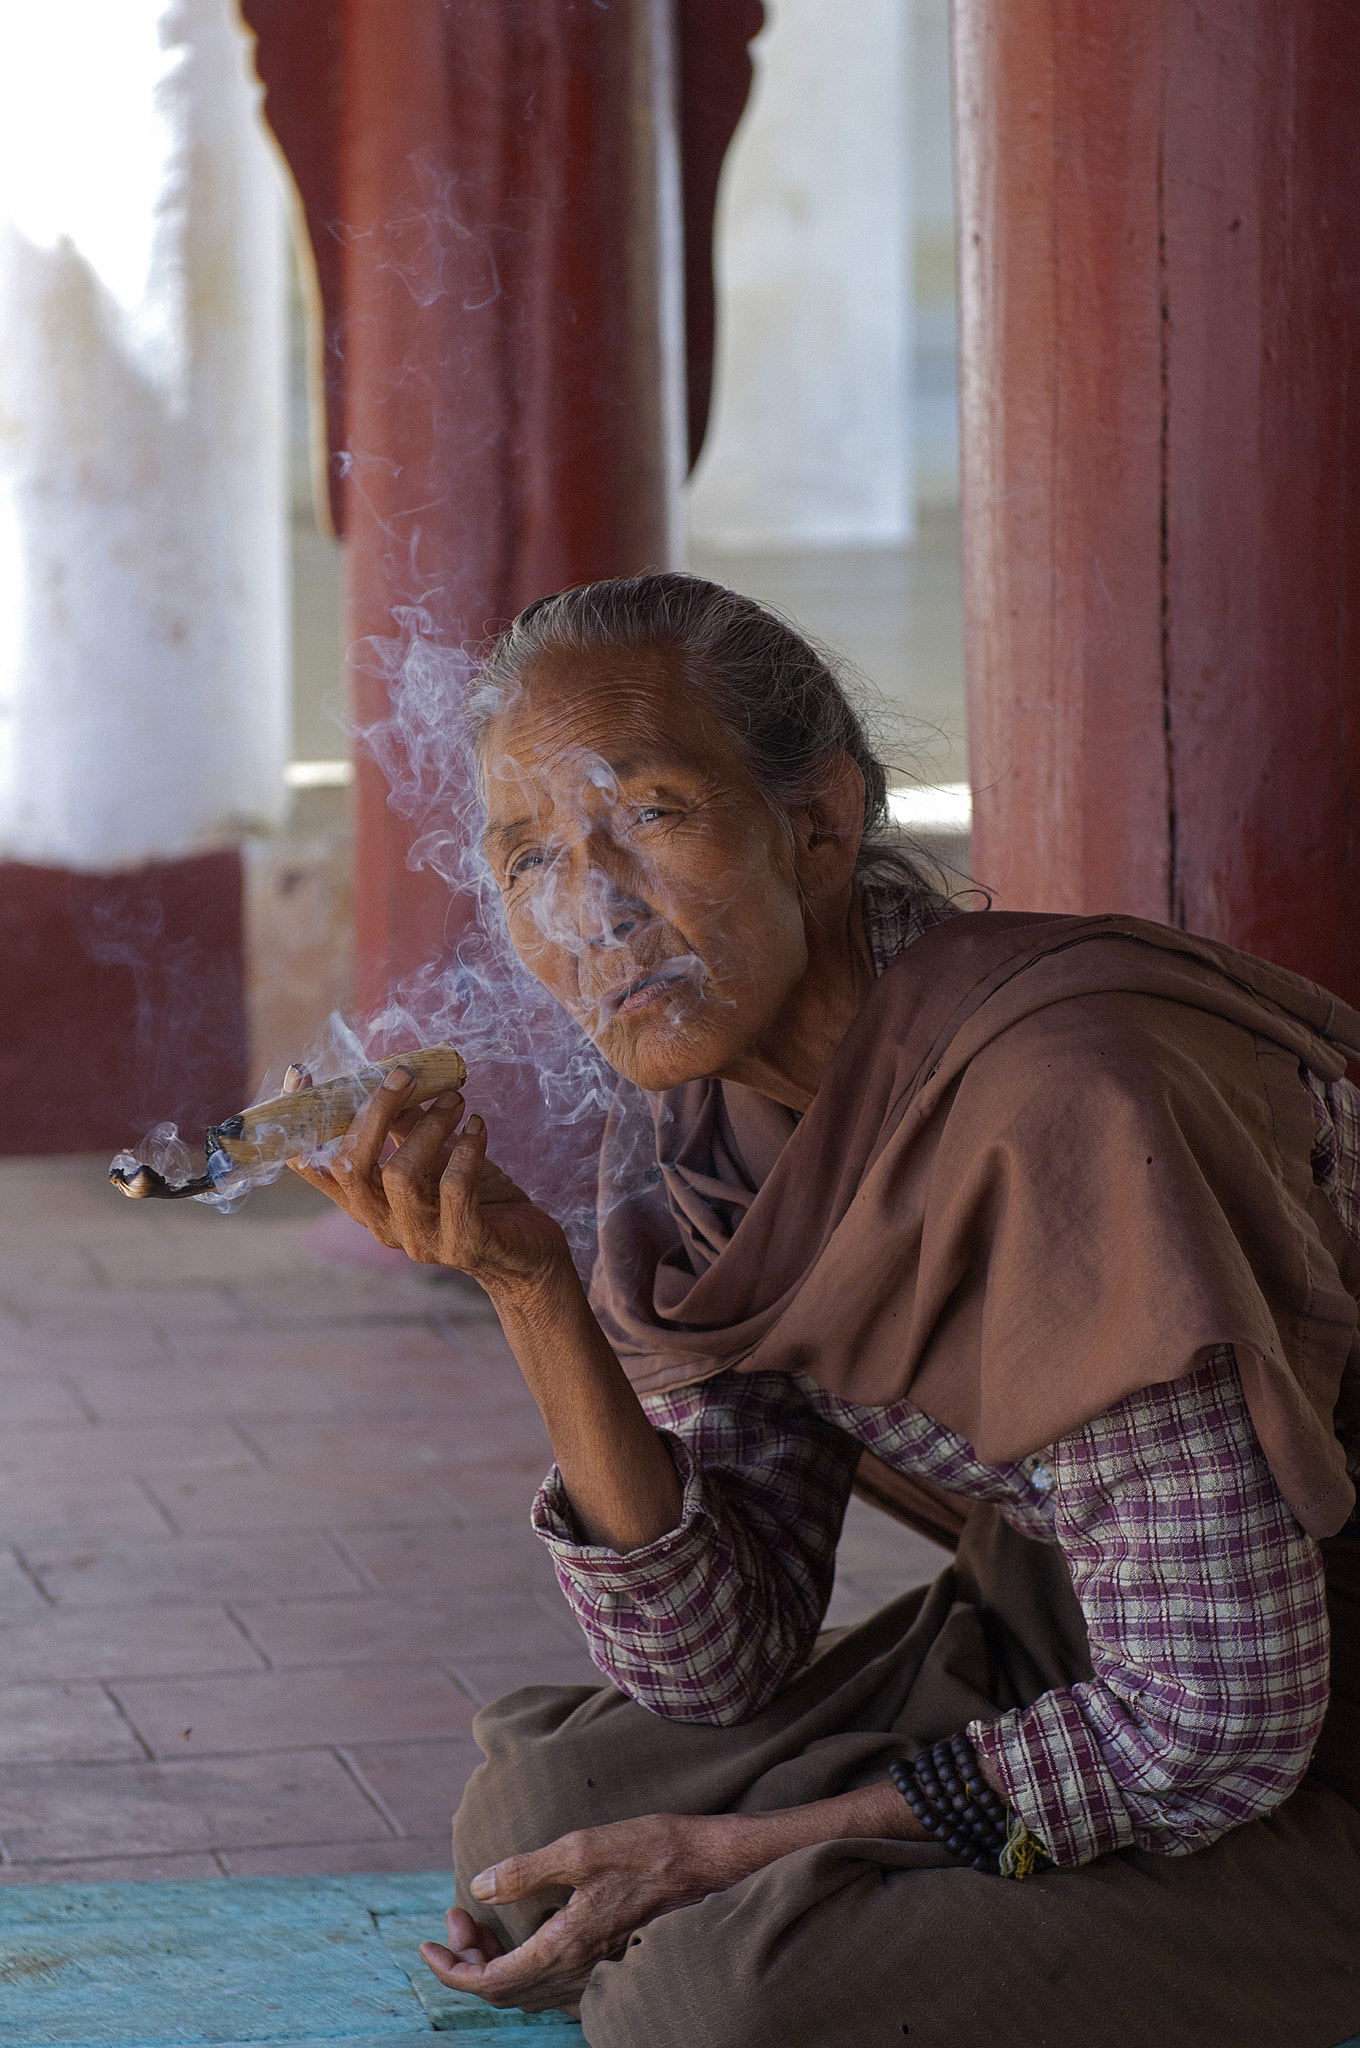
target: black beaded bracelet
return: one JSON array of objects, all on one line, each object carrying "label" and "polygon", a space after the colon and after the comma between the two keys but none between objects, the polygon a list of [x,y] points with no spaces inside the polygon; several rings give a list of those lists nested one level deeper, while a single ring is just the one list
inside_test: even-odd
[{"label": "black beaded bracelet", "polygon": [[966,1736],[955,1735],[922,1752],[913,1766],[898,1758],[889,1765],[890,1778],[918,1820],[950,1853],[979,1871],[998,1874],[1010,1833],[1010,1809],[982,1777],[975,1751]]}]

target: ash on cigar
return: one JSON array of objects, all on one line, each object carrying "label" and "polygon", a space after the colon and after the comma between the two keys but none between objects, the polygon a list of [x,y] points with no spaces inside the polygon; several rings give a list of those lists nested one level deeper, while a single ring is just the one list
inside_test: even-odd
[{"label": "ash on cigar", "polygon": [[207,1129],[205,1172],[194,1176],[188,1151],[170,1125],[157,1126],[146,1146],[153,1159],[139,1159],[129,1151],[118,1154],[109,1169],[110,1184],[132,1199],[207,1199],[221,1204],[243,1195],[256,1178],[271,1177],[288,1160],[310,1157],[344,1133],[368,1099],[397,1065],[409,1070],[414,1078],[413,1101],[424,1102],[464,1084],[467,1066],[453,1046],[442,1044],[395,1054],[362,1069],[313,1086],[284,1093],[249,1108]]}]

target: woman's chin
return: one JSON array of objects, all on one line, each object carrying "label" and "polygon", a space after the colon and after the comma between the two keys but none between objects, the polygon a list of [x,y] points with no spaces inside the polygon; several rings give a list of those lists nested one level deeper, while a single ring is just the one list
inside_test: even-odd
[{"label": "woman's chin", "polygon": [[717,1043],[717,1035],[697,1029],[693,1019],[643,1015],[615,1017],[595,1038],[600,1051],[619,1074],[647,1092],[660,1092],[712,1076],[732,1057],[731,1049]]}]

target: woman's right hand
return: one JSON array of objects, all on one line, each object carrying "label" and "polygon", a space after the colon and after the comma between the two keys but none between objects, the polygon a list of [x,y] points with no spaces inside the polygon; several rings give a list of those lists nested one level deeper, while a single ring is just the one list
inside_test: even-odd
[{"label": "woman's right hand", "polygon": [[413,1078],[400,1066],[390,1074],[353,1123],[328,1166],[293,1161],[295,1170],[388,1245],[402,1249],[414,1260],[465,1271],[485,1288],[541,1413],[583,1540],[628,1552],[677,1527],[683,1510],[682,1490],[669,1452],[650,1422],[589,1306],[561,1227],[486,1157],[486,1126],[478,1115],[462,1123],[464,1104],[458,1093],[445,1094],[423,1111],[410,1105]]},{"label": "woman's right hand", "polygon": [[[360,1112],[327,1165],[292,1160],[292,1168],[389,1247],[401,1249],[415,1262],[445,1266],[470,1274],[494,1297],[555,1280],[572,1261],[562,1228],[487,1157],[487,1128],[479,1115],[462,1122],[465,1103],[458,1092],[445,1093],[424,1110],[410,1104],[413,1076],[401,1066],[394,1069]],[[309,1086],[310,1076],[291,1068],[285,1089]],[[396,1147],[383,1157],[391,1139]]]}]

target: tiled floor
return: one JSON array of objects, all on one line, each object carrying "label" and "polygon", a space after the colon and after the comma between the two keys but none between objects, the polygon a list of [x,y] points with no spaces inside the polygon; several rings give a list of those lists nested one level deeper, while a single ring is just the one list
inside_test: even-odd
[{"label": "tiled floor", "polygon": [[[104,1160],[0,1161],[0,1882],[435,1869],[448,1861],[448,1820],[477,1754],[469,1729],[475,1706],[529,1680],[596,1681],[526,1513],[549,1453],[539,1419],[480,1294],[456,1279],[344,1259],[330,1211],[296,1179],[258,1195],[230,1220],[195,1205],[126,1204],[107,1188]],[[832,1620],[853,1620],[936,1567],[939,1552],[855,1504],[844,1537]]]}]

